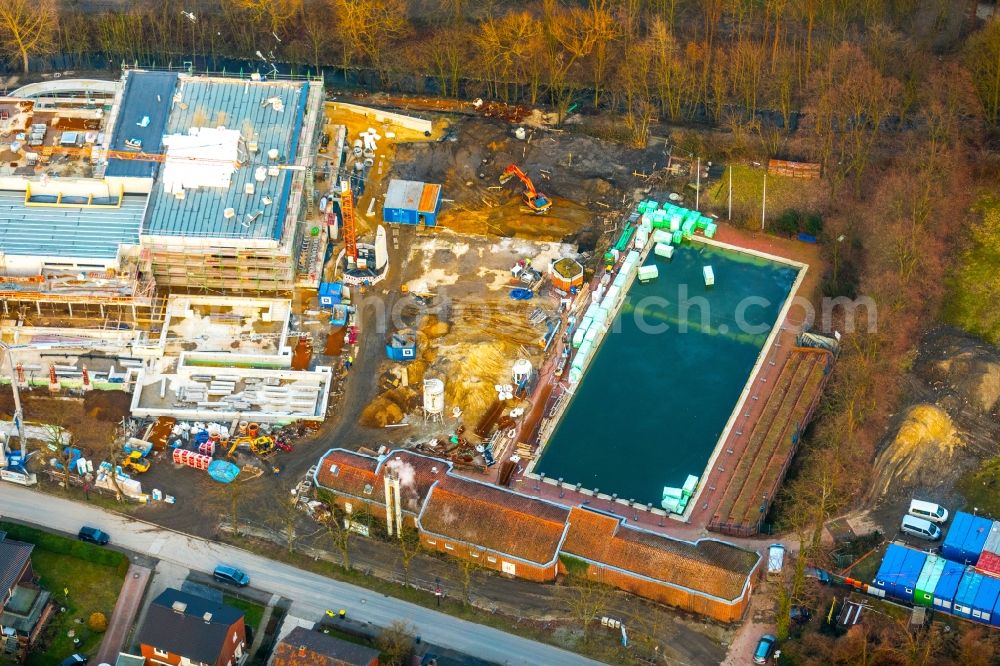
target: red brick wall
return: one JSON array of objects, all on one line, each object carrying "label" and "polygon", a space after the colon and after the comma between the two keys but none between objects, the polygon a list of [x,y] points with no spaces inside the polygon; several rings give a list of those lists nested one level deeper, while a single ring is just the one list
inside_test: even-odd
[{"label": "red brick wall", "polygon": [[514,577],[537,582],[550,582],[556,579],[558,571],[558,561],[547,567],[530,565],[521,561],[505,559],[503,555],[484,550],[474,550],[479,554],[479,558],[474,558],[469,548],[462,544],[442,538],[421,533],[420,537],[422,545],[427,549],[443,553],[453,557],[459,557],[469,560],[475,560],[484,568],[494,570],[505,575],[511,575],[503,571],[502,563],[506,561],[515,566]]}]

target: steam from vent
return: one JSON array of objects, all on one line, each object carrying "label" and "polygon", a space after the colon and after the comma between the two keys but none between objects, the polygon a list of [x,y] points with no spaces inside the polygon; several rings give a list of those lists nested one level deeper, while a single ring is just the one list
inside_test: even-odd
[{"label": "steam from vent", "polygon": [[398,477],[401,488],[408,488],[416,491],[416,471],[412,464],[405,462],[399,458],[393,458],[386,463],[386,469],[394,474]]}]

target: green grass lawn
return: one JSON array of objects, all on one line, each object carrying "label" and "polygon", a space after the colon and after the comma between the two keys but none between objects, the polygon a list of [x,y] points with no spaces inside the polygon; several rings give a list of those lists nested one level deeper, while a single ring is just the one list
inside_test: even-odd
[{"label": "green grass lawn", "polygon": [[252,628],[255,636],[257,631],[262,631],[266,628],[260,626],[265,610],[264,606],[233,596],[223,595],[223,604],[237,608],[243,611],[245,616],[244,619],[247,626]]},{"label": "green grass lawn", "polygon": [[[769,221],[789,209],[795,209],[805,213],[817,211],[823,188],[822,181],[769,175],[767,179],[767,217]],[[732,167],[733,223],[759,228],[763,193],[764,193],[763,168],[737,164]],[[716,213],[722,221],[726,218],[729,192],[729,173],[728,168],[720,180],[702,188],[702,208]]]},{"label": "green grass lawn", "polygon": [[[57,607],[66,607],[66,612],[57,612],[50,621],[44,632],[40,649],[30,655],[25,663],[29,666],[56,666],[68,655],[78,651],[93,656],[100,644],[103,634],[91,631],[87,626],[87,620],[93,612],[102,612],[109,622],[128,567],[128,559],[120,553],[17,524],[0,522],[0,530],[6,531],[9,538],[36,544],[31,558],[34,571],[39,578],[41,587],[49,591]],[[66,634],[72,630],[81,643],[74,646],[73,639]]]}]

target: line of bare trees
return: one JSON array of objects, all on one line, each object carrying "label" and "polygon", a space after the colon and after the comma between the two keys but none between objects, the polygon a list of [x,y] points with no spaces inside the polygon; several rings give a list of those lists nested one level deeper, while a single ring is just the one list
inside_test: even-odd
[{"label": "line of bare trees", "polygon": [[[84,2],[57,5],[54,0],[0,0],[0,49],[27,72],[31,57],[54,52],[79,60],[98,52],[113,62],[149,62],[194,55],[283,61],[306,67],[365,68],[376,74],[375,84],[391,85],[405,79],[432,77],[442,95],[479,94],[500,100],[551,104],[563,113],[576,102],[625,110],[629,125],[639,138],[652,118],[682,121],[696,115],[721,123],[728,106],[736,105],[750,116],[762,109],[779,112],[787,128],[792,113],[840,81],[820,78],[831,59],[844,59],[843,43],[855,44],[879,74],[899,81],[899,90],[887,89],[884,98],[900,97],[897,112],[904,115],[924,82],[919,73],[943,51],[965,53],[964,63],[973,76],[987,120],[1000,121],[1000,19],[970,33],[969,2],[893,0],[796,1],[782,0],[546,0],[470,3],[459,0],[173,0],[125,5],[114,11],[97,11]],[[848,107],[842,113],[871,111]]]}]

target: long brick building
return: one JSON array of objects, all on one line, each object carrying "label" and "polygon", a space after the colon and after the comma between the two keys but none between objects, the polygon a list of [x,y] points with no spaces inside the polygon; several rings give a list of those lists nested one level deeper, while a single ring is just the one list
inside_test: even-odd
[{"label": "long brick building", "polygon": [[624,517],[584,507],[570,507],[457,475],[449,462],[409,451],[395,450],[377,458],[341,449],[331,449],[321,458],[313,479],[348,516],[363,515],[384,522],[390,535],[404,525],[416,527],[425,548],[476,561],[480,565],[504,575],[548,583],[567,571],[567,559],[583,562],[588,577],[650,599],[726,622],[739,621],[746,611],[762,559],[759,554],[716,539],[703,539],[693,542],[676,539],[633,526]]}]

